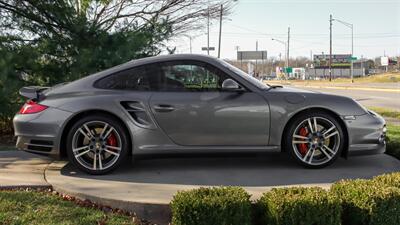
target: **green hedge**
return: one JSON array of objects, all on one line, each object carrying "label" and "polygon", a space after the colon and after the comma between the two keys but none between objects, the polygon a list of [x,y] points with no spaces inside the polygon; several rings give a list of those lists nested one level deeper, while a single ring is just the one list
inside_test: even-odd
[{"label": "green hedge", "polygon": [[220,187],[218,188],[202,188],[186,191],[178,192],[174,197],[171,203],[172,219],[172,224],[175,225],[251,225],[251,207],[250,196],[244,189],[237,187]]},{"label": "green hedge", "polygon": [[380,185],[385,185],[387,186],[400,188],[400,172],[394,172],[396,173],[391,173],[378,176],[377,176],[372,179],[377,183],[382,184]]},{"label": "green hedge", "polygon": [[203,188],[188,191],[178,192],[171,203],[172,225],[248,225],[252,224],[263,225],[381,225],[400,225],[400,172],[375,177],[369,180],[360,179],[340,181],[332,185],[330,192],[317,187],[309,188],[298,187],[273,189],[266,193],[252,206],[250,200],[250,195],[241,188],[235,187]]},{"label": "green hedge", "polygon": [[327,191],[316,187],[310,188],[296,187],[294,188],[289,188],[273,189],[269,192],[264,193],[260,200],[257,203],[258,214],[261,220],[257,223],[268,225],[341,225],[341,211],[340,202]]},{"label": "green hedge", "polygon": [[400,188],[390,187],[376,180],[365,180],[359,179],[357,180],[346,180],[335,183],[331,188],[331,192],[340,198],[343,210],[342,213],[342,218],[343,224],[350,225],[400,225]]}]

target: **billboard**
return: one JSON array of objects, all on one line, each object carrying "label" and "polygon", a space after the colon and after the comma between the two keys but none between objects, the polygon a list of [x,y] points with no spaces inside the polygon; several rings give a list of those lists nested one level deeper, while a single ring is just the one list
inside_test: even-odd
[{"label": "billboard", "polygon": [[[349,68],[351,67],[351,63],[352,55],[350,54],[333,54],[332,57],[332,68]],[[329,54],[321,54],[319,55],[314,55],[313,58],[314,64],[314,68],[329,68]]]},{"label": "billboard", "polygon": [[266,60],[267,58],[267,51],[238,51],[237,54],[237,60]]},{"label": "billboard", "polygon": [[381,66],[388,66],[389,64],[389,57],[381,57]]}]

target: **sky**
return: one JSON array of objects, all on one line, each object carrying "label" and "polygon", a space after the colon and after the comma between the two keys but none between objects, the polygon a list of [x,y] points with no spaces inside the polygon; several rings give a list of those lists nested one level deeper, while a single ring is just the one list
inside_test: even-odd
[{"label": "sky", "polygon": [[[236,45],[243,51],[256,49],[256,41],[258,41],[258,49],[268,51],[268,57],[274,57],[279,58],[279,53],[284,57],[284,45],[276,41],[270,40],[273,38],[287,41],[287,31],[290,26],[290,57],[304,56],[309,57],[313,54],[329,53],[329,15],[333,14],[333,18],[353,24],[354,30],[354,55],[359,58],[372,58],[380,56],[400,56],[400,0],[264,0],[238,0],[231,14],[228,19],[223,20],[222,31],[221,59],[236,59]],[[333,21],[333,54],[351,54],[351,29],[336,21]],[[192,53],[207,54],[200,48],[207,45],[206,29],[188,34],[192,37]],[[189,37],[180,37],[167,44],[177,47],[177,53],[190,53]],[[210,45],[217,50],[210,53],[217,57],[219,21],[213,21],[210,31]]]}]

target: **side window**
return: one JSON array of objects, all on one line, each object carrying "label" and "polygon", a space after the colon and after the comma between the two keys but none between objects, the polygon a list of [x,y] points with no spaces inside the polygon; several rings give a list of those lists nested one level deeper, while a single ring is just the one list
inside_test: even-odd
[{"label": "side window", "polygon": [[109,76],[103,78],[99,80],[95,83],[95,87],[106,89],[111,89],[130,90],[147,91],[151,89],[148,77],[146,74],[146,70],[143,66],[141,67],[137,67],[130,69],[118,72]]},{"label": "side window", "polygon": [[220,91],[222,83],[228,76],[218,69],[204,63],[197,62],[183,61],[180,62],[169,62],[161,64],[161,70],[162,76],[161,82],[160,89],[166,91]]}]

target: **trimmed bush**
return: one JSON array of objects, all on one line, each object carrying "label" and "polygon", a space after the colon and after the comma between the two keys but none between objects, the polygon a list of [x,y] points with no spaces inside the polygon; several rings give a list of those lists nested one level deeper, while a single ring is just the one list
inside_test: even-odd
[{"label": "trimmed bush", "polygon": [[269,192],[264,193],[260,200],[258,200],[257,205],[258,213],[261,220],[257,223],[268,225],[341,225],[341,209],[339,200],[326,191],[321,188],[314,187],[310,188],[296,187],[294,188],[285,188],[273,189]]},{"label": "trimmed bush", "polygon": [[359,179],[357,180],[346,180],[335,183],[331,188],[331,192],[337,196],[342,201],[342,220],[344,224],[349,225],[400,225],[400,188],[389,187],[384,184],[380,183],[375,180],[365,180]]},{"label": "trimmed bush", "polygon": [[251,207],[250,196],[244,189],[237,187],[219,187],[217,188],[201,188],[188,191],[182,191],[177,193],[174,197],[171,203],[172,219],[172,224],[175,225],[251,225]]},{"label": "trimmed bush", "polygon": [[373,180],[378,183],[384,185],[392,187],[395,187],[400,188],[400,173],[398,172],[394,172],[396,173],[391,173],[378,176],[374,177]]}]

